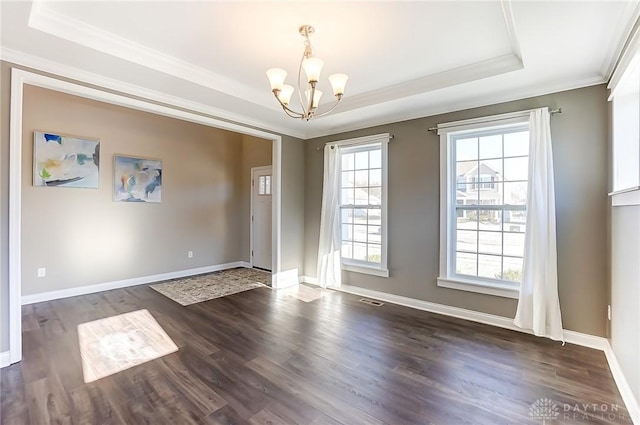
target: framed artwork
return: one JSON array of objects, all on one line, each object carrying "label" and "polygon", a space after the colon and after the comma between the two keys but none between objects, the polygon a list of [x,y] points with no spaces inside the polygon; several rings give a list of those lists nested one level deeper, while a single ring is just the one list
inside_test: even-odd
[{"label": "framed artwork", "polygon": [[160,160],[114,155],[114,201],[121,202],[142,202],[161,203],[162,178],[162,163]]},{"label": "framed artwork", "polygon": [[99,169],[100,145],[99,141],[70,136],[64,136],[59,134],[35,131],[34,136],[34,146],[33,155],[34,159],[33,174],[33,186],[51,186],[85,188],[99,188]]}]

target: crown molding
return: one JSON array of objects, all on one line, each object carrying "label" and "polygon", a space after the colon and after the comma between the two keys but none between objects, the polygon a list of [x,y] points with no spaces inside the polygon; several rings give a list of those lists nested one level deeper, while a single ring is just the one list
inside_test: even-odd
[{"label": "crown molding", "polygon": [[237,114],[224,110],[182,98],[121,81],[52,61],[0,46],[0,60],[1,60],[49,74],[82,83],[92,85],[116,92],[125,96],[142,98],[148,101],[180,108],[210,118],[216,118],[238,123],[302,139],[306,138],[306,132],[293,129],[289,127],[276,125],[244,115]]},{"label": "crown molding", "polygon": [[347,98],[341,102],[339,109],[334,115],[356,109],[374,105],[449,87],[523,69],[522,61],[514,54],[510,53],[505,55],[488,59],[456,68],[429,75],[416,79]]},{"label": "crown molding", "polygon": [[454,103],[448,103],[444,105],[438,105],[434,107],[418,108],[409,112],[404,111],[394,114],[388,113],[383,117],[375,117],[347,124],[334,126],[330,128],[315,128],[306,132],[306,139],[321,137],[383,125],[387,125],[410,120],[434,116],[442,114],[487,106],[566,91],[607,83],[602,75],[598,75],[561,83],[528,88],[491,96],[484,95],[479,98],[469,99]]},{"label": "crown molding", "polygon": [[505,21],[506,28],[507,32],[507,36],[509,39],[512,53],[521,63],[523,66],[522,60],[522,56],[516,29],[516,25],[510,0],[500,0],[501,7]]},{"label": "crown molding", "polygon": [[[45,0],[34,0],[29,18],[30,27],[75,43],[150,69],[156,70],[193,83],[275,111],[281,110],[268,91],[257,93],[248,87],[233,80],[156,50],[150,48],[53,10],[47,6]],[[487,59],[455,68],[345,98],[336,110],[333,115],[356,109],[370,106],[506,73],[523,69],[523,64],[512,11],[509,0],[501,0],[500,2],[511,52],[501,56]]]},{"label": "crown molding", "polygon": [[625,6],[622,16],[632,16],[624,25],[615,25],[616,31],[612,41],[606,51],[607,52],[600,68],[602,73],[607,81],[613,78],[614,72],[618,66],[622,61],[624,52],[623,51],[627,43],[634,35],[633,30],[640,17],[640,2],[630,1]]},{"label": "crown molding", "polygon": [[225,77],[193,64],[127,39],[66,15],[57,12],[46,6],[47,1],[39,0],[34,0],[28,22],[29,27],[66,40],[104,53],[199,85],[256,104],[278,110],[271,100],[271,92],[256,95],[254,90],[230,78]]}]

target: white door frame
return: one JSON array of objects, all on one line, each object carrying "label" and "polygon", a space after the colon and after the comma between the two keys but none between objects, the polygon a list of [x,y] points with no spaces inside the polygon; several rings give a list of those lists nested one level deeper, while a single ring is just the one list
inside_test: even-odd
[{"label": "white door frame", "polygon": [[[250,211],[250,218],[249,216],[250,224],[250,249],[249,256],[250,260],[249,262],[251,267],[255,266],[254,265],[253,260],[253,238],[254,228],[253,224],[254,206],[253,198],[254,194],[253,192],[254,188],[253,175],[255,171],[261,171],[269,169],[273,169],[272,165],[264,166],[252,167],[250,171],[251,183]],[[272,203],[273,201],[273,187],[272,189]],[[272,223],[273,221],[273,214],[272,216]]]},{"label": "white door frame", "polygon": [[[279,135],[192,112],[125,96],[15,68],[11,68],[10,132],[9,187],[9,260],[8,268],[9,276],[9,364],[19,362],[22,358],[21,287],[21,214],[23,110],[24,102],[23,91],[24,85],[31,85],[90,99],[165,116],[266,139],[272,141],[272,163],[273,167],[272,188],[272,232],[273,236],[272,247],[272,285],[277,288],[279,280],[286,278],[281,275],[281,165],[282,137]],[[89,81],[77,79],[88,84],[96,84]]]}]

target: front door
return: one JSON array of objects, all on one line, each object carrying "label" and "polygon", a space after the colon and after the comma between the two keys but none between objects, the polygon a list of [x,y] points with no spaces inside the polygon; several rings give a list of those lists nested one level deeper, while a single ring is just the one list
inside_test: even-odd
[{"label": "front door", "polygon": [[271,165],[266,167],[258,167],[252,168],[252,218],[251,229],[252,261],[253,267],[269,270],[272,268],[272,192],[273,188],[272,169]]}]

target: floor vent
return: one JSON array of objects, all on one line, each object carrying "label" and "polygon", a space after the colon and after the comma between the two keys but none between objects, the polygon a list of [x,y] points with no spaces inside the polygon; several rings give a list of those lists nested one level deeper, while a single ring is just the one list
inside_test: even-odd
[{"label": "floor vent", "polygon": [[384,303],[374,300],[366,298],[362,298],[358,301],[360,302],[371,305],[376,306],[382,306]]}]

